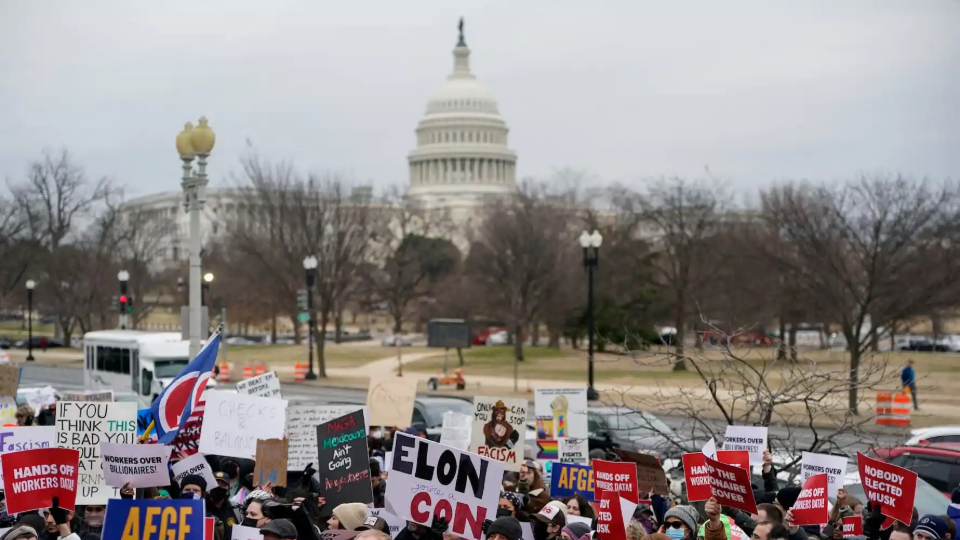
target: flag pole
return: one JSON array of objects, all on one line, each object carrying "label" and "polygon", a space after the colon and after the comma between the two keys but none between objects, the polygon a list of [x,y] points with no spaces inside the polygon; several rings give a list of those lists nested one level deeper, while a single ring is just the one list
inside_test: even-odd
[{"label": "flag pole", "polygon": [[[140,439],[140,442],[145,442],[149,437],[150,432],[154,430],[155,424],[155,419],[150,422],[143,435]],[[222,321],[218,326],[214,333],[211,337],[218,336],[222,335],[223,327]],[[210,338],[201,350],[205,349],[207,345],[209,345],[212,340]]]}]

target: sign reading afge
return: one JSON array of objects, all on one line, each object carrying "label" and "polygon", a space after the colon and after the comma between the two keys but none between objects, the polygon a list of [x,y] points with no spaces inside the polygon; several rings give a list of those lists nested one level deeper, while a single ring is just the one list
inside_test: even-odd
[{"label": "sign reading afge", "polygon": [[451,533],[470,540],[481,540],[484,536],[482,526],[485,519],[495,519],[494,511],[497,507],[504,470],[503,463],[399,432],[395,436],[394,447],[385,497],[387,510],[399,517],[429,527],[435,514],[449,521]]},{"label": "sign reading afge", "polygon": [[77,488],[79,455],[76,450],[53,448],[46,449],[30,450],[5,454],[2,463],[7,510],[10,514],[51,507],[53,497],[59,498],[59,505],[64,508],[74,508]]},{"label": "sign reading afge", "polygon": [[137,500],[111,499],[108,504],[101,540],[180,540],[204,538],[205,525],[204,518],[204,501],[189,499],[165,500]]},{"label": "sign reading afge", "polygon": [[917,474],[909,470],[876,460],[857,453],[859,474],[867,500],[881,506],[885,516],[907,523],[911,523],[917,480]]},{"label": "sign reading afge", "polygon": [[474,401],[475,408],[470,449],[474,453],[505,463],[506,470],[519,471],[523,455],[523,443],[521,439],[525,430],[525,425],[527,401],[523,399],[511,399],[503,400],[489,397],[475,396]]}]

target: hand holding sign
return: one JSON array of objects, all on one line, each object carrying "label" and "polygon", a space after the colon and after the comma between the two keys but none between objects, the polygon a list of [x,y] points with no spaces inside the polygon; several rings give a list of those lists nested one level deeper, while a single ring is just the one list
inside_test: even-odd
[{"label": "hand holding sign", "polygon": [[860,477],[867,500],[881,507],[885,515],[905,523],[911,523],[917,480],[917,474],[906,469],[870,458],[858,452],[858,465]]}]

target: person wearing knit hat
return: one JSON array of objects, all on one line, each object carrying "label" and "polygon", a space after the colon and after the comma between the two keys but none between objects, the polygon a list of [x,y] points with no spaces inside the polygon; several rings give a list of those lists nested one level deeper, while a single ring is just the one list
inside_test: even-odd
[{"label": "person wearing knit hat", "polygon": [[777,492],[774,505],[775,504],[785,513],[792,508],[802,491],[800,487],[790,486],[792,487],[786,487]]},{"label": "person wearing knit hat", "polygon": [[330,530],[343,530],[352,531],[362,526],[367,515],[368,509],[366,505],[362,503],[346,503],[340,505],[333,509],[332,516],[327,522]]},{"label": "person wearing knit hat", "polygon": [[517,517],[517,512],[522,511],[525,505],[524,496],[516,492],[508,491],[501,491],[498,504],[498,509],[507,510],[510,516]]},{"label": "person wearing knit hat", "polygon": [[566,525],[561,531],[561,536],[563,540],[589,540],[591,531],[590,527],[584,523],[580,522],[574,522]]},{"label": "person wearing knit hat", "polygon": [[183,477],[180,483],[181,487],[181,493],[192,493],[202,498],[206,495],[207,483],[204,477],[200,475],[188,475]]},{"label": "person wearing knit hat", "polygon": [[264,540],[297,540],[298,534],[296,527],[289,519],[277,519],[267,524],[259,530]]},{"label": "person wearing knit hat", "polygon": [[939,540],[947,538],[947,525],[943,518],[931,514],[927,514],[920,519],[914,530],[914,540]]},{"label": "person wearing knit hat", "polygon": [[29,526],[21,526],[12,528],[5,533],[0,540],[37,540],[38,536],[36,531],[37,530]]},{"label": "person wearing knit hat", "polygon": [[522,531],[520,523],[516,518],[508,516],[498,517],[487,529],[486,534],[486,540],[522,540]]},{"label": "person wearing knit hat", "polygon": [[677,505],[667,511],[665,515],[662,530],[672,540],[692,540],[695,536],[698,528],[699,514],[694,507],[687,505]]}]

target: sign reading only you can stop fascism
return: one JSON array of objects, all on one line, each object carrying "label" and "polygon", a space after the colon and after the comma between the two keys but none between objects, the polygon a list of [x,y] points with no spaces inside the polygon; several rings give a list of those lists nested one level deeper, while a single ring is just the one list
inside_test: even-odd
[{"label": "sign reading only you can stop fascism", "polygon": [[109,498],[120,498],[119,487],[112,487],[107,484],[104,474],[100,448],[100,442],[119,444],[135,444],[137,429],[137,404],[125,402],[68,402],[62,401],[57,404],[57,447],[74,449],[79,452],[79,479],[76,504],[80,505],[97,504],[106,504]]}]

